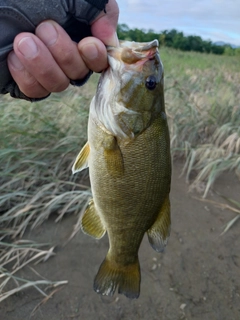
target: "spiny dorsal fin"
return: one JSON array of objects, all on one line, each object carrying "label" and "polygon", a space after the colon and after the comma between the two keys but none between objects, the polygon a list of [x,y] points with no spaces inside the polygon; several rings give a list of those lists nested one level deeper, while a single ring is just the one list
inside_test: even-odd
[{"label": "spiny dorsal fin", "polygon": [[170,212],[170,205],[169,196],[168,194],[164,202],[156,220],[152,226],[147,232],[149,241],[153,249],[158,252],[163,252],[165,247],[167,243],[168,238],[170,234],[171,221]]},{"label": "spiny dorsal fin", "polygon": [[82,231],[87,234],[97,239],[99,239],[103,237],[106,231],[106,230],[101,220],[99,215],[96,210],[93,199],[89,203],[87,208],[82,218],[81,225]]},{"label": "spiny dorsal fin", "polygon": [[88,143],[88,141],[81,150],[78,155],[76,159],[72,168],[72,173],[75,174],[77,172],[81,171],[86,168],[88,167],[88,159],[90,151],[90,147]]}]

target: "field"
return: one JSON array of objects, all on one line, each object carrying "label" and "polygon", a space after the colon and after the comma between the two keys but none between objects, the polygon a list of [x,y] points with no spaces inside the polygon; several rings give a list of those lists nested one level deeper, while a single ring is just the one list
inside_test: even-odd
[{"label": "field", "polygon": [[97,74],[82,88],[71,88],[46,100],[32,104],[5,96],[1,97],[0,120],[0,310],[0,319],[64,319],[155,319],[240,319],[240,256],[237,247],[239,242],[240,192],[240,103],[240,62],[238,57],[231,57],[179,52],[161,47],[161,55],[165,70],[165,99],[170,130],[173,161],[172,202],[172,232],[166,253],[158,256],[144,239],[140,252],[140,261],[142,269],[141,297],[134,302],[117,295],[110,299],[102,298],[93,292],[92,281],[108,247],[106,237],[98,242],[82,234],[79,224],[79,218],[91,195],[87,173],[71,176],[71,166],[82,145],[86,142],[88,107],[95,90],[98,78]]}]

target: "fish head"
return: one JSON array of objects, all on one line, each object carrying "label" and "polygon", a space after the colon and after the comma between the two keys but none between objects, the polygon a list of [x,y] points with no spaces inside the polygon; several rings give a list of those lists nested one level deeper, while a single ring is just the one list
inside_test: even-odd
[{"label": "fish head", "polygon": [[144,43],[125,41],[121,41],[118,47],[107,47],[109,67],[103,72],[99,82],[95,102],[95,110],[98,114],[98,118],[102,122],[106,129],[117,136],[132,136],[144,130],[149,125],[154,117],[164,111],[163,76],[163,68],[158,49],[158,40]]},{"label": "fish head", "polygon": [[115,86],[117,92],[114,93],[118,96],[119,101],[123,102],[127,108],[134,110],[142,111],[149,110],[155,107],[154,101],[160,97],[158,96],[162,93],[163,87],[163,68],[158,49],[158,40],[154,40],[147,43],[141,43],[126,41],[121,41],[119,47],[115,48],[108,48],[108,55],[110,67],[109,72],[111,74],[112,82],[118,82],[119,86]]}]

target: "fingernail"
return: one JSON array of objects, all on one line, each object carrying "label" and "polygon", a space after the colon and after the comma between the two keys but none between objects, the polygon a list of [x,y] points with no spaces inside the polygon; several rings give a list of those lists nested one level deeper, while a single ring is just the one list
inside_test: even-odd
[{"label": "fingernail", "polygon": [[11,52],[8,57],[8,60],[13,67],[18,70],[22,70],[23,69],[23,65],[22,64],[18,58],[15,54],[14,52]]},{"label": "fingernail", "polygon": [[117,35],[116,31],[109,40],[108,42],[108,46],[109,45],[117,47],[119,46],[119,40],[117,36]]},{"label": "fingernail", "polygon": [[36,44],[32,38],[30,37],[26,37],[24,38],[23,38],[19,41],[18,46],[19,51],[23,54],[25,58],[33,58],[38,53],[38,49]]},{"label": "fingernail", "polygon": [[119,45],[119,40],[117,36],[117,34],[115,31],[113,34],[104,41],[105,45],[110,46],[118,47]]},{"label": "fingernail", "polygon": [[43,42],[48,46],[49,46],[53,45],[56,41],[58,37],[58,34],[55,28],[51,23],[47,22],[42,22],[37,28],[36,32],[38,37],[40,37]]},{"label": "fingernail", "polygon": [[82,53],[85,58],[85,59],[90,60],[95,60],[98,56],[98,50],[95,44],[91,43],[87,43],[89,44],[84,45],[82,49]]}]

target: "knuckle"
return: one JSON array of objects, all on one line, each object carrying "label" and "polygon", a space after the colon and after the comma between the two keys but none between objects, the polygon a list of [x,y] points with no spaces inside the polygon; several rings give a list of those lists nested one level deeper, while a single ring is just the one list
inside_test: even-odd
[{"label": "knuckle", "polygon": [[28,93],[34,92],[39,89],[39,85],[36,79],[25,70],[24,71],[22,74],[22,77],[18,79],[16,79],[16,81],[21,91],[27,95],[28,95]]},{"label": "knuckle", "polygon": [[27,96],[31,98],[37,98],[46,97],[44,96],[48,95],[49,91],[45,88],[38,82],[36,78],[35,78],[25,70],[23,73],[21,78],[19,79],[21,80],[16,81],[18,85],[20,90]]},{"label": "knuckle", "polygon": [[50,92],[59,92],[65,90],[68,86],[70,81],[60,68],[50,67],[49,68],[45,68],[41,70],[41,71],[38,75],[38,80],[39,82],[44,88]]},{"label": "knuckle", "polygon": [[53,92],[60,92],[65,90],[65,88],[66,90],[69,84],[69,81],[64,81],[64,82],[53,85],[51,85],[51,90],[48,91]]},{"label": "knuckle", "polygon": [[31,86],[25,84],[19,85],[20,90],[27,96],[31,98],[40,98],[45,96],[49,93],[46,89],[42,88],[42,87],[39,83],[35,82],[34,84],[30,85]]},{"label": "knuckle", "polygon": [[63,66],[68,66],[72,65],[75,60],[74,58],[74,54],[73,50],[66,50],[68,51],[63,51],[61,55],[60,56],[60,64],[65,65]]}]

